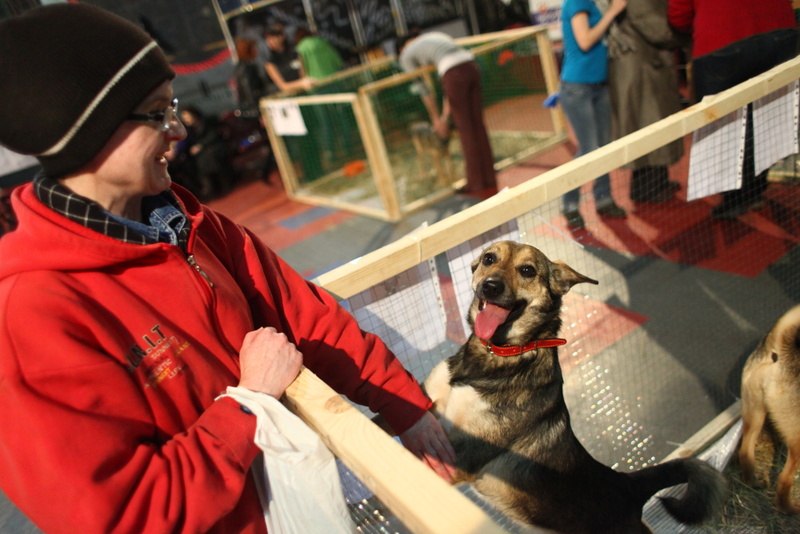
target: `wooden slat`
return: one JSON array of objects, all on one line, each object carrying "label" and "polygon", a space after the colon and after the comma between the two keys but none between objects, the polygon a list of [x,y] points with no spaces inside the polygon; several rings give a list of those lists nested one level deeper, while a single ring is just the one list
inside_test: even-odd
[{"label": "wooden slat", "polygon": [[462,46],[467,46],[476,45],[501,39],[517,38],[521,36],[526,37],[530,35],[547,32],[547,28],[542,25],[538,25],[506,30],[502,30],[494,32],[490,32],[469,36],[454,39],[456,43]]},{"label": "wooden slat", "polygon": [[278,168],[287,194],[290,198],[295,194],[299,187],[297,176],[290,156],[282,136],[277,135],[274,130],[270,117],[267,105],[270,100],[267,98],[262,98],[259,102],[259,106],[263,121]]},{"label": "wooden slat", "polygon": [[288,407],[317,432],[329,447],[390,509],[414,534],[473,533],[498,534],[505,532],[484,512],[442,479],[371,421],[325,384],[309,370],[304,369],[298,378],[286,391],[286,400]]},{"label": "wooden slat", "polygon": [[[548,94],[549,96],[558,91],[559,83],[559,73],[551,43],[546,32],[541,32],[536,35],[537,42]],[[560,105],[550,109],[553,122],[556,133],[566,135],[567,131],[567,122],[562,108]]]},{"label": "wooden slat", "polygon": [[387,57],[385,58],[373,60],[366,64],[353,66],[339,71],[323,79],[318,81],[316,87],[323,86],[355,75],[363,71],[377,70],[391,63],[395,59],[392,57]]},{"label": "wooden slat", "polygon": [[284,102],[290,102],[299,105],[335,104],[342,103],[353,103],[357,97],[355,93],[336,93],[334,94],[311,95],[301,96],[290,96],[278,98],[267,98],[265,103]]},{"label": "wooden slat", "polygon": [[361,117],[359,125],[361,130],[363,123],[362,135],[366,146],[370,147],[369,160],[376,186],[388,221],[399,221],[402,214],[395,181],[393,177],[388,152],[372,100],[368,94],[360,93],[358,110]]},{"label": "wooden slat", "polygon": [[435,66],[427,66],[421,67],[413,71],[399,73],[359,87],[359,93],[363,94],[367,94],[375,93],[387,88],[392,88],[404,82],[415,80],[427,72],[434,72]]},{"label": "wooden slat", "polygon": [[[511,30],[499,32],[495,34],[496,38],[476,46],[469,51],[476,56],[485,54],[494,50],[506,47],[511,44],[525,40],[530,40],[535,34],[544,33],[544,29],[536,29],[524,28],[528,31]],[[455,42],[462,44],[459,39]]]},{"label": "wooden slat", "polygon": [[318,194],[309,193],[300,188],[291,198],[293,201],[297,201],[317,206],[326,207],[358,214],[379,220],[390,221],[388,214],[384,209],[372,207],[347,201],[339,200],[337,198]]},{"label": "wooden slat", "polygon": [[[554,136],[549,133],[542,133],[537,136],[544,140],[536,143],[529,148],[495,163],[494,166],[496,170],[502,170],[520,161],[535,157],[543,153],[551,150],[555,146],[563,143],[568,139],[565,133],[558,134]],[[528,133],[520,133],[520,137],[525,137]],[[538,134],[534,132],[534,137]]]},{"label": "wooden slat", "polygon": [[664,458],[663,462],[679,458],[693,457],[706,449],[721,437],[741,416],[741,401],[737,400],[734,404],[716,417],[688,440],[666,457]]}]

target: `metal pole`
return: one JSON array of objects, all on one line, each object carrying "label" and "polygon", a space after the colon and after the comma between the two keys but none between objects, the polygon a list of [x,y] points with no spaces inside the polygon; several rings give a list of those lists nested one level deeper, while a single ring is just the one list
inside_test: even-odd
[{"label": "metal pole", "polygon": [[355,0],[347,0],[348,13],[354,33],[354,35],[360,58],[361,63],[366,63],[368,58],[366,52],[367,45],[363,27],[357,5]]},{"label": "metal pole", "polygon": [[310,0],[303,0],[303,5],[307,20],[310,32],[316,35],[317,29],[316,22],[313,13],[313,8]]},{"label": "metal pole", "polygon": [[466,4],[469,17],[469,22],[471,34],[475,35],[480,33],[480,28],[474,3],[474,0],[463,0],[461,2]]},{"label": "metal pole", "polygon": [[235,44],[224,16],[217,0],[211,0],[214,10],[223,33],[224,38],[229,49],[233,62],[238,64],[238,57]]},{"label": "metal pole", "polygon": [[400,36],[405,35],[408,33],[407,23],[403,9],[400,0],[391,0],[391,3],[393,18],[395,22],[396,35]]}]

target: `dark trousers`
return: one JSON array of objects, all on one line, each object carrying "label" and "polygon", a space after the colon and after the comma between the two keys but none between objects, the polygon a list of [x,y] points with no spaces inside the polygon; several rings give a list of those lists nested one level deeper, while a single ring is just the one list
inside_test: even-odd
[{"label": "dark trousers", "polygon": [[453,67],[446,72],[441,81],[443,91],[449,102],[454,123],[459,132],[466,169],[467,189],[471,191],[477,191],[491,187],[496,187],[496,178],[492,151],[484,122],[480,69],[474,60]]},{"label": "dark trousers", "polygon": [[[760,74],[781,63],[793,58],[796,54],[797,31],[794,27],[758,34],[733,43],[721,49],[694,59],[692,68],[695,98],[698,102],[705,96],[721,92]],[[755,176],[755,170],[752,113],[752,105],[748,105],[747,111],[748,117],[745,135],[745,145],[742,189],[723,193],[723,203],[729,205],[737,204],[742,205],[755,201],[767,188],[767,171]]]}]

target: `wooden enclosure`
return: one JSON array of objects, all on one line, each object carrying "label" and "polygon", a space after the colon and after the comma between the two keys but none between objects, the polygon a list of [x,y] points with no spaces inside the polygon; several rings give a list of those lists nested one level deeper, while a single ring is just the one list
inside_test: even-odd
[{"label": "wooden enclosure", "polygon": [[[405,215],[441,199],[465,183],[461,148],[456,131],[449,142],[442,143],[431,129],[428,117],[420,98],[413,91],[413,82],[421,78],[436,95],[442,95],[434,67],[423,68],[411,73],[402,72],[392,57],[343,71],[325,80],[308,93],[262,99],[261,109],[286,191],[294,200],[346,210],[385,220],[398,221]],[[543,109],[542,104],[546,97],[557,90],[558,80],[556,62],[544,28],[525,28],[459,39],[459,43],[472,51],[481,68],[486,124],[495,158],[495,168],[499,170],[542,152],[566,139],[566,124],[559,108]]]}]

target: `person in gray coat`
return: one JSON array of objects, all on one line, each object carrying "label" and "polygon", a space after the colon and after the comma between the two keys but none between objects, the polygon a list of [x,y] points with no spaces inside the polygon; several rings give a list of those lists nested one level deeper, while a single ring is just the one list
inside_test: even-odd
[{"label": "person in gray coat", "polygon": [[[674,53],[680,42],[667,22],[667,0],[629,0],[626,11],[616,19],[607,37],[609,58],[609,85],[612,104],[612,129],[615,140],[636,131],[679,111],[681,107]],[[680,186],[668,179],[668,167],[680,159],[684,154],[683,140],[679,139],[645,155],[631,163],[628,168],[632,170],[630,197],[632,201],[658,203],[670,200]]]}]

